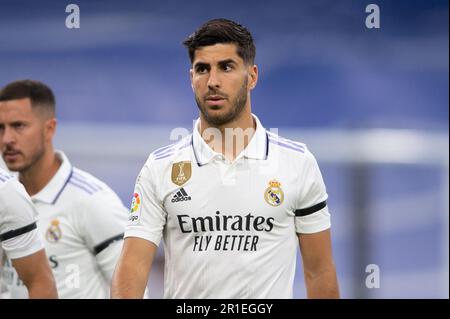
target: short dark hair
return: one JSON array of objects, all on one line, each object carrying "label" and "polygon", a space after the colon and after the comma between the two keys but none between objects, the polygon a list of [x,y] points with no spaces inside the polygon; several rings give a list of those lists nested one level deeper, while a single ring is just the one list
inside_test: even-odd
[{"label": "short dark hair", "polygon": [[200,47],[212,45],[219,43],[235,43],[237,46],[237,54],[243,59],[246,64],[254,64],[256,51],[252,36],[247,28],[231,20],[221,18],[207,21],[185,40],[183,44],[187,47],[191,63],[193,62],[196,50]]},{"label": "short dark hair", "polygon": [[44,111],[53,116],[55,115],[55,99],[54,95],[52,91],[48,86],[41,82],[33,80],[27,79],[25,80],[20,80],[12,82],[8,84],[0,90],[0,101],[7,101],[26,98],[30,98],[32,107],[41,107],[43,111]]}]

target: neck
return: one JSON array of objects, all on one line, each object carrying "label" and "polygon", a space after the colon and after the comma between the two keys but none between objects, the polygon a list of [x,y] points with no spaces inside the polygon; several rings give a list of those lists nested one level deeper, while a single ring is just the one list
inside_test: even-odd
[{"label": "neck", "polygon": [[56,173],[61,165],[61,161],[56,155],[50,146],[49,151],[48,151],[43,155],[44,156],[26,170],[19,173],[19,180],[21,181],[29,195],[32,196],[36,194],[42,190],[48,183]]},{"label": "neck", "polygon": [[[210,125],[200,114],[200,125],[199,130],[200,134],[205,141],[214,151],[222,154],[229,160],[234,160],[248,145],[255,132],[256,124],[251,114],[249,103],[242,111],[238,117],[223,125],[217,126]],[[210,128],[217,129],[210,131]]]}]

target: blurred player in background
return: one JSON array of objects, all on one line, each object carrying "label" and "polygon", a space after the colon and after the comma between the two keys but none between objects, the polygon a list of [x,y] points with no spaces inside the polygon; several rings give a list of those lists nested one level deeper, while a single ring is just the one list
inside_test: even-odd
[{"label": "blurred player in background", "polygon": [[[56,281],[59,298],[108,298],[113,271],[121,250],[124,228],[127,216],[127,211],[116,194],[104,183],[91,175],[73,166],[63,152],[54,150],[52,140],[56,130],[55,99],[51,89],[41,82],[29,80],[21,80],[9,84],[0,91],[0,147],[4,161],[10,171],[19,172],[19,179],[30,196],[38,211],[37,225]],[[15,278],[8,285],[12,298],[22,298],[27,296],[22,286]],[[7,263],[4,269],[4,273],[12,272]]]},{"label": "blurred player in background", "polygon": [[113,278],[112,298],[142,298],[157,247],[163,237],[165,248],[165,298],[292,298],[297,249],[300,245],[308,298],[338,298],[339,290],[332,254],[330,232],[330,216],[326,202],[328,196],[317,162],[304,144],[288,140],[266,131],[256,116],[251,113],[250,91],[257,85],[258,69],[254,63],[255,49],[252,37],[245,27],[227,19],[215,19],[204,24],[184,42],[188,49],[191,62],[191,83],[200,113],[192,134],[176,143],[153,152],[138,176],[122,253]]},{"label": "blurred player in background", "polygon": [[6,254],[6,257],[12,264],[17,273],[19,278],[27,288],[29,298],[57,298],[57,292],[52,272],[50,268],[46,254],[38,233],[35,219],[37,214],[35,209],[30,199],[23,186],[12,176],[0,167],[0,260],[2,260],[3,250]]}]

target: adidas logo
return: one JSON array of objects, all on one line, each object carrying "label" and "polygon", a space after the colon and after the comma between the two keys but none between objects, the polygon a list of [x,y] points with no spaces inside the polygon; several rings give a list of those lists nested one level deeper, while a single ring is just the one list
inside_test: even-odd
[{"label": "adidas logo", "polygon": [[173,197],[171,201],[173,203],[183,201],[187,201],[191,200],[191,198],[186,192],[184,189],[185,188],[181,188]]}]

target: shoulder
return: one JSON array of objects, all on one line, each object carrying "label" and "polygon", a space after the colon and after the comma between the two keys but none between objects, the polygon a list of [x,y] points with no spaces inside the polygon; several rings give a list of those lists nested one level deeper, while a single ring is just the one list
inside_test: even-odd
[{"label": "shoulder", "polygon": [[116,193],[104,182],[98,178],[87,172],[73,166],[72,172],[67,182],[67,191],[66,198],[73,202],[73,204],[91,205],[97,206],[97,204],[108,206],[111,204],[121,203],[121,202]]},{"label": "shoulder", "polygon": [[301,142],[292,140],[271,132],[266,130],[268,140],[269,148],[271,147],[286,154],[290,154],[292,156],[298,156],[307,155],[309,152],[306,144]]},{"label": "shoulder", "polygon": [[170,161],[171,158],[175,157],[181,153],[184,153],[192,144],[192,134],[189,134],[181,139],[177,142],[164,147],[162,147],[152,152],[149,156],[148,161],[159,162],[165,162]]},{"label": "shoulder", "polygon": [[0,223],[21,226],[27,225],[35,220],[36,212],[31,200],[24,187],[17,179],[17,178],[7,173],[3,175],[2,180],[0,183],[0,215],[1,213]]},{"label": "shoulder", "polygon": [[23,186],[16,177],[3,170],[4,171],[0,171],[0,199],[3,201],[9,200],[10,201],[18,200],[18,195],[20,195],[19,197],[24,199],[29,198]]},{"label": "shoulder", "polygon": [[1,168],[0,169],[0,188],[4,185],[8,183],[10,181],[15,179],[14,176],[13,176],[6,171]]},{"label": "shoulder", "polygon": [[285,163],[286,162],[301,165],[302,167],[316,164],[316,158],[305,143],[297,141],[292,140],[281,136],[277,134],[267,131],[268,142],[269,148],[269,156],[277,158]]},{"label": "shoulder", "polygon": [[78,216],[80,212],[95,212],[95,214],[100,214],[105,213],[110,214],[117,210],[119,211],[126,210],[118,196],[107,184],[89,173],[74,167],[67,184],[67,189],[65,199],[72,208],[70,211],[73,211]]},{"label": "shoulder", "polygon": [[107,187],[105,183],[101,181],[97,178],[90,174],[80,169],[74,167],[70,176],[67,181],[67,185],[69,188],[71,193],[76,194],[83,196],[89,196],[105,190]]},{"label": "shoulder", "polygon": [[158,171],[164,170],[164,168],[171,166],[174,160],[179,157],[184,157],[190,151],[190,147],[192,144],[192,134],[189,134],[181,139],[177,142],[157,149],[150,154],[144,166],[143,171],[149,171],[154,169]]}]

